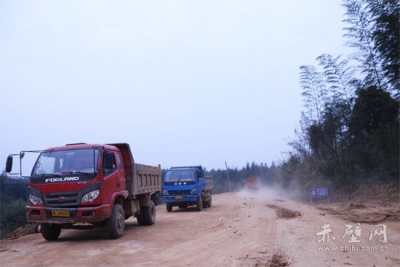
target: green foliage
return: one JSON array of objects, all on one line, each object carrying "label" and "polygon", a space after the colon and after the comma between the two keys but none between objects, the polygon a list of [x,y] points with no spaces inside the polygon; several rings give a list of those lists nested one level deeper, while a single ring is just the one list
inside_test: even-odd
[{"label": "green foliage", "polygon": [[355,85],[357,84],[357,80],[354,77],[355,68],[349,65],[349,60],[344,59],[340,56],[334,57],[328,54],[324,54],[316,58],[323,70],[322,74],[325,79],[325,83],[328,88],[325,94],[329,94],[329,98],[326,102],[334,103],[335,101],[339,100],[346,105],[348,110],[351,110],[353,105]]},{"label": "green foliage", "polygon": [[301,84],[303,89],[302,95],[304,98],[304,105],[308,110],[308,117],[313,121],[320,121],[322,115],[323,105],[326,100],[327,96],[326,86],[324,82],[323,77],[317,70],[314,66],[301,66],[300,79]]},{"label": "green foliage", "polygon": [[373,43],[373,32],[372,28],[373,20],[372,14],[368,12],[365,1],[361,0],[345,0],[343,5],[346,9],[346,19],[344,20],[349,26],[345,28],[346,32],[345,37],[347,37],[349,46],[356,49],[352,56],[352,58],[356,60],[359,64],[361,72],[366,75],[365,76],[364,80],[367,86],[376,85],[380,88],[384,88],[385,84],[384,85],[380,59],[377,54],[372,45]]},{"label": "green foliage", "polygon": [[397,0],[367,0],[368,10],[373,14],[374,20],[374,25],[372,37],[374,41],[374,49],[379,52],[379,56],[382,62],[382,67],[385,75],[395,90],[397,90],[397,97],[400,97],[399,92],[400,86],[399,82],[400,63],[399,59],[400,37],[400,25],[399,21],[400,15],[400,2]]},{"label": "green foliage", "polygon": [[3,173],[0,177],[0,238],[4,237],[11,232],[24,225],[28,223],[25,216],[25,206],[27,205],[28,191],[28,183],[27,179],[16,179],[8,177]]},{"label": "green foliage", "polygon": [[19,199],[5,205],[1,202],[0,210],[1,214],[1,238],[5,237],[7,234],[12,232],[18,228],[22,226],[27,224],[27,221],[25,215],[25,211],[26,201],[24,201],[20,199]]},{"label": "green foliage", "polygon": [[360,90],[355,105],[352,119],[349,125],[349,130],[351,134],[351,138],[350,145],[354,160],[354,166],[358,166],[365,174],[372,173],[381,180],[387,180],[391,178],[399,177],[399,132],[398,109],[398,104],[395,100],[391,98],[390,94],[373,86],[364,90]]},{"label": "green foliage", "polygon": [[282,172],[281,170],[280,184],[284,187],[288,187],[294,183],[300,182],[303,180],[300,175],[303,164],[302,165],[301,158],[297,155],[291,155],[287,161],[283,163],[281,167]]},{"label": "green foliage", "polygon": [[399,171],[399,97],[399,66],[400,62],[399,45],[399,19],[400,2],[392,0],[344,0],[343,5],[346,9],[345,20],[347,24],[345,36],[350,47],[354,49],[354,53],[347,59],[324,54],[317,58],[318,66],[300,66],[300,83],[306,110],[302,112],[301,129],[296,131],[297,139],[288,143],[294,150],[287,161],[282,164],[280,178],[281,182],[286,186],[294,184],[305,187],[322,181],[338,186],[369,182],[376,183],[398,183]]},{"label": "green foliage", "polygon": [[345,29],[349,47],[356,48],[351,57],[358,62],[361,72],[365,75],[364,79],[365,87],[372,86],[378,87],[379,89],[391,91],[399,97],[399,34],[399,25],[400,5],[397,0],[344,0],[343,6],[346,8],[345,21],[348,25]]}]

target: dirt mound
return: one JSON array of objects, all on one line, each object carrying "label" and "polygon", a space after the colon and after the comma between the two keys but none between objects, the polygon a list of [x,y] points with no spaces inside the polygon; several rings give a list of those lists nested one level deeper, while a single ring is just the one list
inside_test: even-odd
[{"label": "dirt mound", "polygon": [[252,257],[254,258],[248,256],[247,254],[246,257],[241,258],[242,264],[239,266],[244,266],[265,267],[284,267],[289,266],[291,265],[290,261],[291,262],[290,258],[285,255],[282,251],[278,250],[278,252],[274,253],[271,258],[267,261],[266,261],[265,257],[257,258]]},{"label": "dirt mound", "polygon": [[363,204],[355,204],[351,203],[349,206],[349,209],[363,209],[368,208]]},{"label": "dirt mound", "polygon": [[278,218],[292,219],[293,218],[301,216],[301,213],[296,211],[294,211],[287,209],[271,204],[267,204],[267,207],[272,208],[276,210],[276,214]]},{"label": "dirt mound", "polygon": [[364,185],[358,187],[353,193],[342,197],[340,201],[333,201],[329,203],[319,203],[314,206],[319,209],[348,221],[358,223],[367,223],[371,224],[380,223],[387,221],[391,221],[400,222],[400,202],[399,187],[396,185],[383,185],[368,186]]},{"label": "dirt mound", "polygon": [[17,229],[11,233],[5,236],[3,239],[8,240],[13,240],[21,237],[27,235],[31,234],[36,233],[39,231],[39,225],[35,224],[27,224]]},{"label": "dirt mound", "polygon": [[274,254],[272,257],[272,258],[267,264],[268,267],[282,267],[289,266],[290,264],[286,259],[286,257],[282,254]]}]

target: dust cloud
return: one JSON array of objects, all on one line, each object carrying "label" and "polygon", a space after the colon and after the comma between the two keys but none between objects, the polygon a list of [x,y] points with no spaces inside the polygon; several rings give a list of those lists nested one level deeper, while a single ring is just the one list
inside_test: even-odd
[{"label": "dust cloud", "polygon": [[264,202],[284,200],[293,200],[298,201],[303,199],[306,194],[299,191],[300,190],[292,189],[291,190],[278,187],[262,186],[257,189],[252,189],[244,188],[237,192],[236,193],[238,196],[246,198],[252,198],[260,202]]}]

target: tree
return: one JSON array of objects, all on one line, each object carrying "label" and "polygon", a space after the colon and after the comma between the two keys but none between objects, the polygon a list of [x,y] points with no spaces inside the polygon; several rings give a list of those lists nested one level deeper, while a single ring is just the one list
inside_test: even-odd
[{"label": "tree", "polygon": [[321,73],[317,71],[316,67],[312,66],[300,66],[300,82],[303,89],[301,94],[304,99],[304,106],[308,109],[306,115],[311,122],[316,122],[320,123],[322,116],[322,112],[324,104],[327,99],[327,92],[325,84]]},{"label": "tree", "polygon": [[354,67],[348,66],[349,60],[342,60],[341,57],[342,56],[334,57],[328,54],[324,54],[316,58],[319,64],[323,69],[323,74],[325,78],[325,81],[328,87],[330,98],[329,102],[335,102],[339,100],[346,104],[348,110],[350,111],[353,107],[354,98],[355,86],[358,82],[354,77]]},{"label": "tree", "polygon": [[346,9],[346,14],[345,12],[346,19],[343,21],[350,25],[344,28],[347,32],[344,36],[348,38],[347,44],[351,47],[356,49],[352,56],[360,65],[361,72],[365,74],[364,82],[366,86],[370,86],[374,85],[383,90],[387,90],[387,85],[383,74],[382,65],[382,61],[378,53],[374,48],[373,31],[373,15],[368,10],[366,0],[345,0],[343,5]]},{"label": "tree", "polygon": [[400,3],[396,0],[345,0],[343,5],[346,9],[346,19],[344,20],[349,26],[344,29],[348,32],[344,36],[348,38],[348,45],[356,49],[352,58],[359,62],[360,71],[366,75],[364,79],[365,87],[373,86],[386,91],[391,91],[395,97],[400,98],[399,80],[400,54],[399,55],[400,35],[399,17],[400,15]]},{"label": "tree", "polygon": [[[282,166],[283,180],[293,183],[293,179],[302,186],[316,181],[318,176],[325,181],[331,181],[338,185],[350,184],[368,179],[375,182],[394,182],[399,176],[399,106],[393,96],[400,100],[398,79],[400,59],[399,46],[399,19],[400,2],[392,0],[344,0],[343,5],[346,9],[345,19],[347,44],[355,50],[348,59],[324,54],[317,58],[321,71],[315,66],[300,66],[300,83],[306,110],[302,112],[301,129],[295,131],[297,139],[288,143],[294,150],[287,161]],[[285,174],[293,175],[290,180]]]},{"label": "tree", "polygon": [[349,131],[351,135],[350,145],[351,144],[353,166],[359,166],[365,175],[372,173],[381,180],[396,180],[399,176],[399,130],[398,103],[391,97],[389,93],[372,86],[365,89],[359,90],[357,99],[355,105],[352,119],[349,126]]},{"label": "tree", "polygon": [[400,45],[400,25],[399,21],[400,13],[400,2],[397,0],[367,0],[367,6],[373,18],[374,24],[372,36],[374,43],[374,49],[379,52],[379,56],[382,63],[382,68],[385,75],[392,86],[395,91],[396,96],[399,97],[400,83],[399,85],[400,57],[399,51]]}]

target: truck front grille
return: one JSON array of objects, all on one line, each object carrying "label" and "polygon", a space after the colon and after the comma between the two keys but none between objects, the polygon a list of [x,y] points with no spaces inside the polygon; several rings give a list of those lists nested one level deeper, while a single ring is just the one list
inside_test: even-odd
[{"label": "truck front grille", "polygon": [[54,193],[51,193],[43,194],[44,200],[46,204],[46,206],[53,207],[58,206],[56,207],[76,206],[79,204],[79,192],[58,192]]},{"label": "truck front grille", "polygon": [[172,195],[186,195],[190,194],[191,190],[168,190],[169,194]]}]

